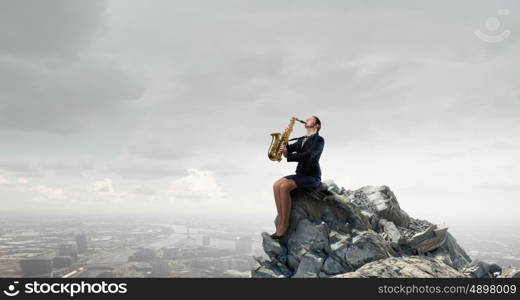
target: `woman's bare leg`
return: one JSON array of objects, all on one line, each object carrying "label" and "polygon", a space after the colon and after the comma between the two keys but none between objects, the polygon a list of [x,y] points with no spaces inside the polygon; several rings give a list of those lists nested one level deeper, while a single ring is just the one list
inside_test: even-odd
[{"label": "woman's bare leg", "polygon": [[289,220],[291,208],[291,198],[290,193],[293,189],[297,188],[295,181],[291,179],[286,179],[281,183],[280,194],[281,210],[281,214],[279,223],[279,227],[278,225],[276,234],[279,236],[284,234],[288,228],[289,224]]},{"label": "woman's bare leg", "polygon": [[284,178],[283,178],[276,180],[275,183],[273,185],[273,190],[278,216],[280,221],[281,212],[281,208],[280,196],[280,184],[283,182]]}]

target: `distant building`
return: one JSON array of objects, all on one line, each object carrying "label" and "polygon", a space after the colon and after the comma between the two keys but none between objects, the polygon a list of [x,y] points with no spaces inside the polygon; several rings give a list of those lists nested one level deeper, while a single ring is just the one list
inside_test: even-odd
[{"label": "distant building", "polygon": [[134,261],[148,261],[156,258],[156,253],[154,249],[150,248],[140,248],[136,250],[135,254],[129,257],[129,260]]},{"label": "distant building", "polygon": [[221,273],[228,269],[228,264],[226,260],[222,259],[217,259],[213,261],[215,270],[217,273]]},{"label": "distant building", "polygon": [[119,276],[114,268],[115,267],[108,266],[88,266],[76,277],[83,278],[114,278]]},{"label": "distant building", "polygon": [[244,253],[248,253],[252,252],[252,238],[248,236],[244,236],[240,237],[236,240],[235,249],[237,252]]},{"label": "distant building", "polygon": [[152,267],[152,271],[151,276],[154,277],[165,277],[169,275],[170,275],[170,266],[168,261],[166,260],[155,260],[151,263]]},{"label": "distant building", "polygon": [[207,235],[203,235],[202,240],[202,245],[205,246],[210,246],[210,236]]},{"label": "distant building", "polygon": [[100,273],[95,277],[98,278],[115,278],[119,276],[113,271],[104,271]]},{"label": "distant building", "polygon": [[19,263],[21,269],[24,277],[31,277],[35,276],[44,275],[44,277],[49,277],[49,274],[52,274],[53,263],[51,258],[40,257],[42,258],[32,258],[20,260]]},{"label": "distant building", "polygon": [[163,248],[162,251],[162,258],[165,259],[176,259],[180,257],[180,249],[178,248],[173,247],[171,248]]},{"label": "distant building", "polygon": [[198,250],[195,248],[183,248],[182,251],[182,257],[185,258],[193,258],[198,256]]},{"label": "distant building", "polygon": [[58,255],[61,256],[69,256],[74,260],[72,261],[76,262],[78,257],[78,253],[77,249],[75,245],[70,243],[63,243],[65,244],[61,244],[58,250]]},{"label": "distant building", "polygon": [[73,261],[72,257],[68,256],[57,256],[53,258],[53,267],[58,269],[59,268],[69,267],[72,265]]},{"label": "distant building", "polygon": [[78,253],[85,253],[88,249],[88,238],[86,234],[87,233],[79,233],[81,234],[77,234],[75,237]]}]

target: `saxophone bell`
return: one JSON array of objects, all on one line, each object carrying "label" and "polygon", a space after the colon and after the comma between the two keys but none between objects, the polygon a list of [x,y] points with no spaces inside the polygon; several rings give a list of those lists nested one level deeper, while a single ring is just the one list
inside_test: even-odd
[{"label": "saxophone bell", "polygon": [[289,125],[287,129],[284,133],[272,133],[271,136],[272,138],[271,143],[268,149],[268,158],[273,161],[277,161],[280,162],[282,158],[282,152],[279,151],[280,146],[288,143],[290,135],[293,129],[296,120],[297,121],[306,124],[306,122],[299,119],[293,116],[290,121]]},{"label": "saxophone bell", "polygon": [[272,133],[271,136],[272,138],[270,146],[268,150],[268,156],[270,160],[275,161],[281,161],[281,157],[278,154],[281,143],[281,133]]}]

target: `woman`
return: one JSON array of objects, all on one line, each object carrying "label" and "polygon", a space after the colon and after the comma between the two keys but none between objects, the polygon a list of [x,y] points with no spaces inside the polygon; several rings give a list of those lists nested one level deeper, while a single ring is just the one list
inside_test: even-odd
[{"label": "woman", "polygon": [[298,162],[295,174],[286,176],[276,181],[273,185],[274,196],[278,213],[278,223],[276,227],[276,232],[270,236],[274,239],[278,239],[284,236],[289,226],[289,219],[291,208],[291,198],[290,193],[294,188],[311,187],[315,187],[321,184],[321,171],[319,161],[324,145],[324,138],[319,135],[319,131],[321,128],[321,122],[319,118],[314,115],[306,119],[305,127],[307,131],[306,135],[300,138],[293,144],[287,146],[281,145],[280,150],[289,162],[295,161]]}]

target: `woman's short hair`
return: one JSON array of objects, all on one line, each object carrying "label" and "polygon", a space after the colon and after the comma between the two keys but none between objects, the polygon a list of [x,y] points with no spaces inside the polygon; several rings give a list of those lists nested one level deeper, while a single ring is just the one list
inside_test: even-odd
[{"label": "woman's short hair", "polygon": [[319,126],[320,127],[316,130],[319,132],[321,128],[321,121],[318,117],[313,115],[312,117],[315,118],[316,122]]}]

